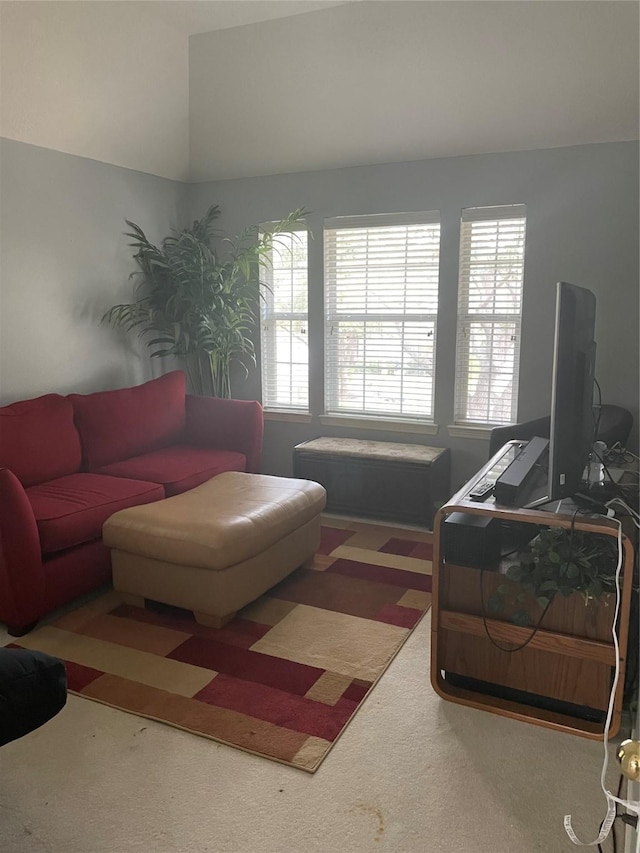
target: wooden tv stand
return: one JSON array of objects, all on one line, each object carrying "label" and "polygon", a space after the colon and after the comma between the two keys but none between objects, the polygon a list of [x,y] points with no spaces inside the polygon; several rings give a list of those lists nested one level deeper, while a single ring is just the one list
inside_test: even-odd
[{"label": "wooden tv stand", "polygon": [[[490,474],[502,450],[436,513],[434,524],[431,660],[431,683],[438,695],[449,701],[593,739],[602,739],[615,665],[615,652],[612,634],[615,594],[607,594],[607,607],[602,601],[585,605],[582,595],[555,596],[532,640],[522,650],[510,652],[496,647],[487,634],[487,630],[498,645],[510,648],[526,642],[534,628],[515,626],[506,615],[489,613],[485,606],[489,596],[505,580],[495,564],[482,569],[448,562],[444,547],[443,521],[453,512],[499,520],[502,526],[532,525],[532,538],[539,526],[571,528],[574,513],[500,506],[491,498],[483,503],[469,500],[469,493]],[[627,535],[623,535],[623,571],[621,577],[621,601],[617,633],[620,651],[620,667],[609,734],[614,736],[620,728],[633,574],[633,546]],[[575,517],[574,529],[618,538],[618,525],[613,519],[580,514]]]}]

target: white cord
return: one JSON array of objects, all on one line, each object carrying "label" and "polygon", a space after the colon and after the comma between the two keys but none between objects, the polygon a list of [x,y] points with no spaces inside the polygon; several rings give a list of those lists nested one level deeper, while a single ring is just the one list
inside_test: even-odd
[{"label": "white cord", "polygon": [[609,507],[613,504],[618,504],[622,506],[628,513],[635,526],[640,529],[640,515],[622,499],[618,497],[616,497],[607,502],[606,506]]},{"label": "white cord", "polygon": [[[573,830],[571,816],[565,814],[564,821],[565,830],[573,843],[579,846],[594,846],[603,842],[608,836],[616,816],[617,803],[636,815],[640,824],[640,803],[621,799],[610,792],[605,785],[609,757],[608,753],[609,733],[618,681],[620,674],[620,652],[616,628],[621,602],[620,577],[622,569],[624,552],[622,538],[622,525],[620,520],[615,519],[618,526],[618,560],[615,577],[616,591],[616,603],[612,627],[612,635],[615,653],[615,672],[610,695],[603,736],[604,756],[600,784],[608,805],[607,811],[598,836],[594,841],[586,842],[580,841]],[[638,832],[636,848],[636,853],[640,853],[640,832]]]},{"label": "white cord", "polygon": [[[619,498],[615,498],[609,503],[618,503],[627,510],[632,521],[636,527],[640,529],[640,517],[637,512],[630,507],[626,502]],[[640,853],[640,815],[637,809],[638,804],[637,803],[635,811],[638,818],[638,822],[636,826],[636,836],[635,853]],[[633,811],[633,809],[629,809],[629,811]]]}]

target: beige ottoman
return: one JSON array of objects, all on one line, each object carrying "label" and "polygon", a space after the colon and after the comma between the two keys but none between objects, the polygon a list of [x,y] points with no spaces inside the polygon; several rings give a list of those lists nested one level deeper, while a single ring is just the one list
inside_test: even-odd
[{"label": "beige ottoman", "polygon": [[146,598],[192,610],[199,623],[220,627],[232,618],[238,610],[257,598],[314,554],[320,541],[320,514],[326,503],[325,488],[313,481],[234,472],[227,472],[187,492],[153,503],[121,510],[106,520],[103,529],[103,540],[112,550],[113,586],[129,604],[143,605]]}]

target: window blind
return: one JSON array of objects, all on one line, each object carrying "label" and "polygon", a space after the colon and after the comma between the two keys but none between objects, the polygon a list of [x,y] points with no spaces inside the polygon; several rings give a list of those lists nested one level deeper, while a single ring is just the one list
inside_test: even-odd
[{"label": "window blind", "polygon": [[262,402],[265,409],[309,411],[308,370],[308,235],[304,229],[278,234],[274,241],[263,277],[261,312],[261,358]]},{"label": "window blind", "polygon": [[407,419],[433,419],[435,337],[438,302],[440,226],[438,212],[342,217],[325,220],[324,238],[325,290],[325,409],[328,414],[368,415]]},{"label": "window blind", "polygon": [[502,424],[516,421],[518,388],[526,222],[526,209],[524,205],[511,205],[502,207],[471,208],[463,210],[461,222],[455,392],[455,423],[475,423]]}]

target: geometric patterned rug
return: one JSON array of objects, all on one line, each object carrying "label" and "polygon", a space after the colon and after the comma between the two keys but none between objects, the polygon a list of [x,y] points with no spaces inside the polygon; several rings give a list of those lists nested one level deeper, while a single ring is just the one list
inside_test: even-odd
[{"label": "geometric patterned rug", "polygon": [[148,601],[144,609],[123,604],[113,591],[36,629],[11,645],[45,651],[66,661],[69,692],[151,719],[314,773],[431,604],[431,533],[323,516],[321,545],[315,557],[242,611],[220,630],[196,624],[191,612]]}]

